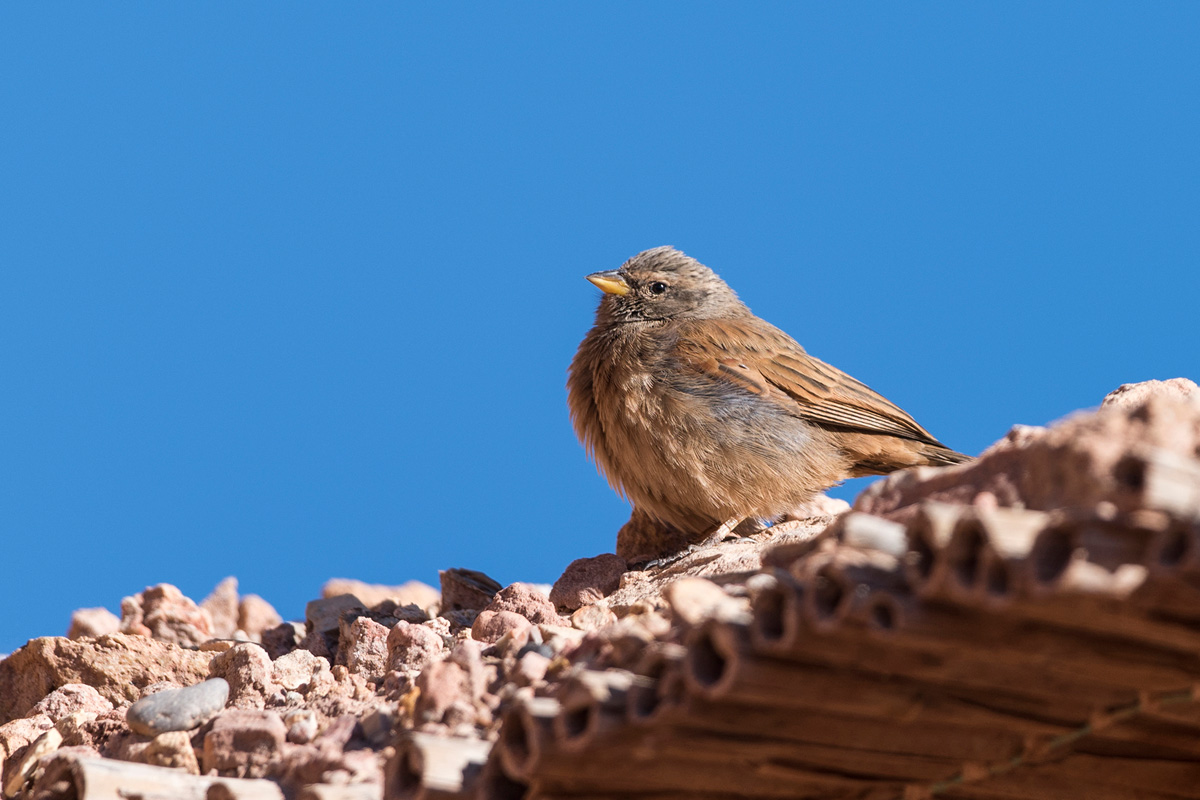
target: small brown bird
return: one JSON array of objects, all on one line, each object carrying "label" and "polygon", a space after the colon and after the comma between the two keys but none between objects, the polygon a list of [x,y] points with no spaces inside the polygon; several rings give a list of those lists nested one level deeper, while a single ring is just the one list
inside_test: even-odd
[{"label": "small brown bird", "polygon": [[631,562],[664,555],[708,538],[723,525],[749,519],[774,520],[844,479],[920,465],[949,465],[969,458],[944,446],[902,410],[852,377],[809,355],[792,337],[756,316],[712,270],[671,247],[644,250],[617,269],[586,276],[603,291],[594,325],[582,342],[569,368],[568,401],[574,430],[609,483],[634,504],[633,516],[618,536],[617,553]]}]

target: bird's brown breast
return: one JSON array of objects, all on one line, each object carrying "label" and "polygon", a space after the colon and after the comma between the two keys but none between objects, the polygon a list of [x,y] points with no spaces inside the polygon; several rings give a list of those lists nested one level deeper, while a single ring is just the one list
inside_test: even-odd
[{"label": "bird's brown breast", "polygon": [[674,527],[699,534],[734,516],[773,516],[795,506],[843,477],[846,468],[825,435],[777,404],[760,397],[737,381],[697,374],[678,357],[679,326],[670,322],[649,326],[620,325],[590,332],[572,364],[569,401],[576,430],[611,484],[649,514]]}]

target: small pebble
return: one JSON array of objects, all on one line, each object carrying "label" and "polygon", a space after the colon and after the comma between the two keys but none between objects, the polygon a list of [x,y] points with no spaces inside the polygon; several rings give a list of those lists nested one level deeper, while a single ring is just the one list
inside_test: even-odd
[{"label": "small pebble", "polygon": [[283,718],[284,724],[287,728],[286,737],[288,741],[298,744],[305,744],[312,741],[316,736],[318,728],[318,721],[314,711],[307,709],[296,709],[285,714]]},{"label": "small pebble", "polygon": [[127,722],[135,732],[150,736],[169,731],[184,731],[193,729],[212,719],[224,706],[229,696],[229,685],[223,678],[213,678],[192,686],[180,689],[168,689],[142,698],[129,707],[126,713]]}]

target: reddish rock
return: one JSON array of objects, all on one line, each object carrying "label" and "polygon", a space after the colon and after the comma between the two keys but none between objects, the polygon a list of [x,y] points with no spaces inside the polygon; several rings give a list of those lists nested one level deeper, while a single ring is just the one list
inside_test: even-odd
[{"label": "reddish rock", "polygon": [[341,595],[310,601],[306,606],[306,616],[307,634],[301,646],[316,655],[325,657],[333,661],[337,654],[341,620],[345,615],[358,616],[366,616],[367,609],[360,599],[352,595]]},{"label": "reddish rock", "polygon": [[161,641],[191,645],[197,645],[213,637],[212,616],[171,584],[159,584],[133,596],[124,598],[121,603],[122,615],[120,632],[151,637]]},{"label": "reddish rock", "polygon": [[301,645],[306,636],[306,630],[304,624],[295,622],[284,622],[263,632],[261,636],[261,644],[273,660],[291,652]]},{"label": "reddish rock", "polygon": [[318,731],[318,720],[316,714],[311,709],[297,709],[287,712],[284,716],[284,722],[287,729],[287,740],[292,743],[301,744],[309,743],[315,738]]},{"label": "reddish rock", "polygon": [[273,629],[281,624],[282,618],[271,604],[256,594],[249,594],[242,597],[238,606],[237,625],[239,630],[252,641],[259,642],[266,631]]},{"label": "reddish rock", "polygon": [[469,701],[471,694],[466,670],[454,662],[447,660],[432,664],[423,671],[417,679],[416,684],[420,692],[417,698],[415,710],[418,723],[441,722],[447,711],[456,701],[463,700]]},{"label": "reddish rock", "polygon": [[542,683],[545,679],[549,667],[552,660],[544,654],[530,650],[524,653],[517,661],[512,672],[511,678],[517,686],[532,686]]},{"label": "reddish rock", "polygon": [[479,719],[480,712],[488,712],[481,701],[488,682],[488,673],[483,664],[480,643],[465,640],[451,652],[449,659],[431,664],[418,677],[415,683],[418,691],[414,712],[417,722],[426,724],[440,722],[448,725],[473,724]]},{"label": "reddish rock", "polygon": [[208,612],[212,621],[212,636],[218,638],[232,638],[238,629],[238,582],[236,577],[231,576],[222,580],[206,598],[200,602],[200,607]]},{"label": "reddish rock", "polygon": [[[382,782],[382,757],[370,749],[344,750],[334,741],[319,737],[310,744],[285,744],[283,758],[274,770],[275,777],[293,793],[301,787],[309,787],[300,792],[299,797],[350,797],[345,788],[332,790],[328,796],[317,791],[332,783],[339,788],[357,784],[379,786]],[[353,793],[355,797],[379,797],[381,793],[377,790],[373,792]]]},{"label": "reddish rock", "polygon": [[363,737],[375,747],[383,747],[394,739],[393,735],[398,721],[398,710],[396,704],[380,705],[367,712],[359,721],[359,728]]},{"label": "reddish rock", "polygon": [[91,686],[79,683],[70,683],[62,686],[49,693],[31,709],[30,715],[39,714],[47,716],[55,723],[73,713],[84,712],[100,715],[113,709],[113,703],[103,697]]},{"label": "reddish rock", "polygon": [[1104,398],[1100,408],[1119,407],[1129,408],[1143,405],[1150,396],[1161,396],[1173,400],[1200,403],[1200,387],[1194,381],[1181,377],[1163,381],[1153,380],[1136,383],[1124,384],[1111,392]]},{"label": "reddish rock", "polygon": [[509,611],[520,615],[534,624],[563,624],[562,619],[547,596],[524,583],[515,583],[497,592],[491,603],[483,610],[488,611]]},{"label": "reddish rock", "polygon": [[836,516],[844,513],[850,509],[850,504],[844,500],[830,497],[823,493],[790,511],[784,517],[785,521],[790,520],[804,520],[829,516]]},{"label": "reddish rock", "polygon": [[90,685],[116,706],[139,699],[142,688],[158,681],[168,680],[180,685],[190,685],[206,678],[212,654],[183,648],[176,645],[139,636],[117,633],[93,639],[73,640],[62,637],[47,637],[32,640],[0,662],[0,723],[22,716],[51,691],[66,684],[81,683]]},{"label": "reddish rock", "polygon": [[109,757],[114,751],[114,742],[132,734],[127,722],[124,709],[115,709],[90,720],[81,720],[73,729],[63,728],[65,746],[84,746],[94,748]]},{"label": "reddish rock", "polygon": [[228,707],[241,709],[261,709],[265,707],[266,699],[281,689],[273,680],[273,665],[266,651],[259,645],[247,642],[238,644],[213,658],[210,664],[210,676],[224,678],[229,684]]},{"label": "reddish rock", "polygon": [[366,605],[373,608],[385,602],[390,601],[401,607],[411,604],[426,610],[436,607],[440,603],[441,594],[437,589],[419,581],[412,580],[397,586],[370,584],[351,579],[337,578],[328,581],[322,588],[322,596],[327,598],[345,594],[355,595]]},{"label": "reddish rock", "polygon": [[280,750],[286,739],[286,727],[277,713],[264,711],[233,710],[223,713],[213,720],[212,727],[204,737],[203,750],[203,768],[205,772],[215,770],[223,776],[238,777],[263,777],[280,758]]},{"label": "reddish rock", "polygon": [[619,587],[621,576],[629,568],[625,560],[616,554],[606,553],[594,557],[577,559],[569,564],[564,572],[553,585],[548,599],[553,606],[573,610],[595,603],[613,592]]},{"label": "reddish rock", "polygon": [[381,678],[385,671],[388,652],[387,641],[389,632],[387,628],[368,617],[358,617],[351,620],[343,616],[337,658],[337,663],[345,665],[351,672],[358,673],[369,679]]},{"label": "reddish rock", "polygon": [[294,691],[303,695],[327,693],[334,683],[328,659],[314,655],[306,650],[296,650],[277,659],[272,665],[272,681],[286,691]]},{"label": "reddish rock", "polygon": [[441,612],[444,616],[449,612],[467,610],[478,610],[487,606],[500,588],[500,584],[482,572],[459,568],[439,571],[441,587]]},{"label": "reddish rock", "polygon": [[79,609],[73,612],[67,635],[69,639],[93,638],[112,633],[118,632],[120,628],[120,619],[105,607]]},{"label": "reddish rock", "polygon": [[663,596],[671,610],[675,620],[689,626],[697,625],[707,618],[714,617],[736,618],[749,613],[748,602],[745,598],[733,598],[714,582],[701,578],[685,577],[674,581],[666,586],[663,591]]},{"label": "reddish rock", "polygon": [[20,751],[36,740],[46,731],[54,727],[54,721],[44,715],[38,715],[10,721],[0,727],[0,765],[3,765],[10,760]]},{"label": "reddish rock", "polygon": [[93,712],[85,712],[81,711],[71,713],[56,722],[55,726],[63,735],[65,745],[71,745],[82,744],[90,740],[85,733],[86,727],[92,724],[100,715]]},{"label": "reddish rock", "polygon": [[387,652],[387,667],[391,670],[418,670],[423,668],[441,655],[444,650],[444,644],[441,636],[430,628],[423,625],[400,621],[389,631],[386,642]]},{"label": "reddish rock", "polygon": [[571,625],[577,629],[585,631],[594,631],[616,622],[617,615],[602,603],[594,603],[577,609],[571,616]]},{"label": "reddish rock", "polygon": [[354,715],[342,715],[331,722],[314,740],[318,743],[329,743],[342,750],[359,731],[359,721]]},{"label": "reddish rock", "polygon": [[476,617],[471,629],[471,636],[478,641],[493,644],[511,632],[515,634],[527,630],[532,627],[532,623],[520,614],[510,611],[485,610]]},{"label": "reddish rock", "polygon": [[199,764],[188,733],[184,731],[171,731],[155,736],[140,754],[140,761],[150,765],[181,769],[193,775],[200,775]]},{"label": "reddish rock", "polygon": [[482,658],[483,644],[469,639],[465,639],[457,644],[450,653],[449,660],[457,664],[465,670],[467,681],[467,690],[472,701],[478,700],[483,694],[489,682],[489,677]]}]

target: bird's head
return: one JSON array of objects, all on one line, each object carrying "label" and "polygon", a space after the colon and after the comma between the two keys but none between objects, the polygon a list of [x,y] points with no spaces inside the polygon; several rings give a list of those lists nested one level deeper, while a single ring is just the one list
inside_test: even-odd
[{"label": "bird's head", "polygon": [[687,319],[710,319],[747,315],[749,311],[732,290],[711,269],[672,247],[666,246],[643,251],[626,261],[619,269],[594,273],[585,277],[605,293],[601,300],[599,315],[617,322]]}]

